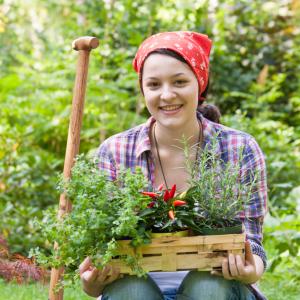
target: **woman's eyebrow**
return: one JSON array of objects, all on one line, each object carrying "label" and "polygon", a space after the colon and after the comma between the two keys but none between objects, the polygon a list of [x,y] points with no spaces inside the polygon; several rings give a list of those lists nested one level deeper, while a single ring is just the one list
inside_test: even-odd
[{"label": "woman's eyebrow", "polygon": [[172,76],[173,77],[177,77],[181,75],[184,75],[184,73],[177,73]]},{"label": "woman's eyebrow", "polygon": [[[182,75],[186,75],[183,73],[177,73],[171,76],[172,77],[177,77]],[[145,79],[150,80],[156,80],[160,78],[155,77],[149,77]]]}]

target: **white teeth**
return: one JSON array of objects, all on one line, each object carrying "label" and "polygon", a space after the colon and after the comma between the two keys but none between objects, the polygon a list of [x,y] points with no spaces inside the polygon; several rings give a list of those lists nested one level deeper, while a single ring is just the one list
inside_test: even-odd
[{"label": "white teeth", "polygon": [[169,111],[179,109],[181,106],[182,105],[170,105],[168,106],[164,106],[160,108],[167,111]]}]

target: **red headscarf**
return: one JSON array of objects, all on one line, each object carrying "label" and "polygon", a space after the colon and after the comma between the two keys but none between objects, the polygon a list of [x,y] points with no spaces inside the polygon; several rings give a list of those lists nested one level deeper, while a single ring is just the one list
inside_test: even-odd
[{"label": "red headscarf", "polygon": [[133,61],[133,66],[135,70],[139,75],[141,88],[142,88],[141,75],[141,71],[145,60],[151,52],[160,49],[168,49],[177,53],[185,59],[193,71],[197,79],[199,86],[199,95],[201,95],[206,88],[208,83],[209,73],[209,58],[212,42],[206,35],[194,32],[184,31],[179,31],[175,32],[164,32],[153,35],[146,39],[140,46]]}]

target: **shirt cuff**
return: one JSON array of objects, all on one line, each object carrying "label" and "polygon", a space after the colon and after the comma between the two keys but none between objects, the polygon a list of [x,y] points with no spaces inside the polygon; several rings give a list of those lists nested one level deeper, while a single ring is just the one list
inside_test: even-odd
[{"label": "shirt cuff", "polygon": [[264,270],[266,270],[267,266],[267,257],[264,248],[260,245],[259,245],[255,242],[249,239],[250,244],[251,248],[253,254],[257,255],[262,259],[264,266]]}]

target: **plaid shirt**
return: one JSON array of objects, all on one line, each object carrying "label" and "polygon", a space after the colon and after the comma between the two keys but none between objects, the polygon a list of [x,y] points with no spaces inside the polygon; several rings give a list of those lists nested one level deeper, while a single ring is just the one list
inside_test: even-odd
[{"label": "plaid shirt", "polygon": [[[251,169],[258,176],[256,192],[252,195],[250,202],[246,206],[244,211],[240,214],[240,218],[243,222],[245,226],[247,239],[251,242],[252,253],[259,255],[262,259],[266,268],[266,257],[265,252],[262,246],[262,223],[267,210],[267,196],[266,173],[264,158],[263,154],[253,137],[248,134],[211,122],[198,113],[197,117],[202,122],[204,142],[204,147],[211,141],[212,137],[218,134],[218,139],[217,150],[224,162],[229,162],[236,163],[239,158],[239,154],[242,148],[243,153],[241,171],[246,172]],[[115,135],[109,138],[102,143],[98,152],[99,164],[99,168],[107,172],[110,179],[114,181],[117,177],[120,166],[131,169],[133,173],[137,166],[141,167],[142,171],[149,180],[150,190],[154,185],[154,161],[151,152],[151,147],[149,135],[150,127],[155,120],[152,116],[147,122],[121,133]]]}]

